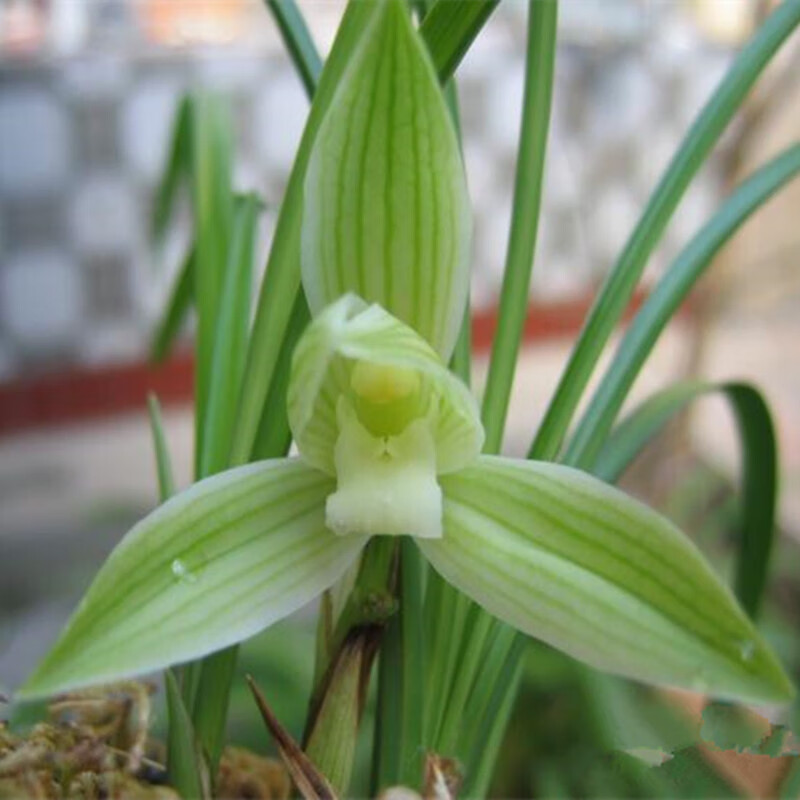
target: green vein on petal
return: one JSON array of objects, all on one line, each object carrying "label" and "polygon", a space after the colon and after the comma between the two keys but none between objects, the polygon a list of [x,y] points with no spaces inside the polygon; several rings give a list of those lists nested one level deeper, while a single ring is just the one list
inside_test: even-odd
[{"label": "green vein on petal", "polygon": [[311,153],[305,182],[302,236],[302,273],[305,292],[313,314],[349,291],[377,303],[419,332],[446,362],[455,344],[468,291],[471,220],[465,177],[456,134],[428,53],[400,0],[387,0],[366,30],[323,121]]},{"label": "green vein on petal", "polygon": [[769,647],[694,545],[665,518],[616,489],[574,469],[548,463],[516,461],[483,455],[475,466],[442,478],[444,505],[444,539],[418,543],[435,568],[454,585],[500,619],[600,669],[649,682],[706,692],[720,697],[756,702],[784,702],[793,696],[792,686]]},{"label": "green vein on petal", "polygon": [[276,459],[233,469],[200,482],[155,510],[124,537],[100,571],[58,642],[20,692],[19,698],[32,698],[145,673],[207,654],[249,637],[302,606],[337,581],[363,548],[365,537],[336,537],[324,525],[324,500],[334,487],[331,479],[296,459]]}]

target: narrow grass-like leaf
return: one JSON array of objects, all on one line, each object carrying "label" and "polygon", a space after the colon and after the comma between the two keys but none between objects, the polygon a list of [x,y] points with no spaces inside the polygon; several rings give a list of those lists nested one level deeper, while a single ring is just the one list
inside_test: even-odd
[{"label": "narrow grass-like leaf", "polygon": [[474,743],[471,749],[472,754],[469,761],[471,768],[465,779],[464,796],[480,798],[487,796],[489,787],[517,694],[522,675],[524,663],[524,640],[513,632],[515,637],[514,648],[503,662],[503,668],[495,682],[491,683],[481,674],[477,686],[482,689],[485,684],[493,689],[489,702],[482,706],[482,716],[473,716],[468,710],[465,717],[473,720],[484,719],[489,723],[483,726],[475,725],[475,730],[480,733],[471,735]]},{"label": "narrow grass-like leaf", "polygon": [[461,325],[468,287],[471,220],[465,176],[456,134],[430,59],[401,0],[386,0],[366,31],[337,89],[335,100],[317,134],[306,174],[302,234],[302,283],[313,315],[348,291],[380,305],[421,334],[445,360],[449,360]]},{"label": "narrow grass-like leaf", "polygon": [[152,234],[157,243],[162,239],[171,218],[181,181],[188,180],[191,163],[192,141],[192,98],[187,95],[181,99],[174,118],[168,160],[155,194],[152,221]]},{"label": "narrow grass-like leaf", "polygon": [[604,480],[615,481],[644,445],[692,401],[710,393],[721,393],[729,402],[735,415],[742,451],[740,546],[737,561],[735,591],[743,607],[752,617],[758,613],[767,583],[770,558],[774,543],[777,494],[777,442],[769,408],[758,390],[748,384],[738,383],[714,384],[689,382],[678,384],[654,395],[630,414],[616,429],[604,446],[593,472]]},{"label": "narrow grass-like leaf", "polygon": [[171,463],[164,432],[160,406],[157,397],[151,393],[148,397],[148,410],[153,441],[158,480],[159,496],[159,501],[163,503],[172,496],[174,489],[174,483]]},{"label": "narrow grass-like leaf", "polygon": [[653,395],[626,416],[615,428],[607,440],[597,459],[592,472],[599,478],[609,483],[616,483],[646,445],[678,414],[683,411],[692,400],[719,387],[700,381],[686,381],[674,385]]},{"label": "narrow grass-like leaf", "polygon": [[231,145],[226,112],[220,100],[209,95],[199,95],[194,99],[192,136],[193,144],[193,192],[196,238],[196,253],[194,265],[194,293],[198,319],[196,339],[195,376],[196,472],[200,477],[204,460],[207,407],[212,378],[212,367],[216,343],[217,325],[232,232],[234,201],[231,186]]},{"label": "narrow grass-like leaf", "polygon": [[378,700],[379,706],[379,725],[374,757],[377,762],[377,772],[372,793],[376,796],[383,789],[396,785],[415,787],[419,785],[423,770],[422,752],[424,703],[423,686],[425,664],[424,657],[424,631],[419,625],[423,592],[422,579],[425,565],[417,546],[405,536],[400,546],[399,593],[402,601],[397,613],[392,616],[382,637]]},{"label": "narrow grass-like leaf", "polygon": [[425,695],[427,699],[425,710],[424,729],[424,744],[433,749],[438,748],[438,738],[446,714],[461,714],[460,710],[453,709],[448,702],[453,682],[456,676],[465,642],[468,638],[467,623],[474,604],[463,594],[452,586],[437,572],[429,571],[425,604],[427,672]]},{"label": "narrow grass-like leaf", "polygon": [[313,97],[322,69],[322,62],[304,19],[294,0],[265,0],[278,26],[287,49],[297,72],[303,84],[309,98]]},{"label": "narrow grass-like leaf", "polygon": [[709,692],[717,696],[759,702],[784,702],[792,698],[792,686],[769,647],[691,542],[663,517],[617,490],[584,473],[563,466],[482,456],[476,466],[441,479],[445,497],[444,538],[418,542],[436,570],[490,612],[522,631],[543,640],[594,667],[641,680]]},{"label": "narrow grass-like leaf", "polygon": [[214,652],[198,662],[191,663],[187,668],[189,677],[196,685],[193,692],[192,721],[200,743],[203,757],[213,773],[217,772],[223,748],[233,679],[238,659],[238,644]]},{"label": "narrow grass-like leaf", "polygon": [[260,202],[257,196],[250,195],[237,199],[218,312],[211,364],[211,375],[204,423],[203,448],[200,473],[201,478],[215,473],[227,467],[232,432],[235,424],[236,405],[244,365],[250,313],[254,246]]},{"label": "narrow grass-like leaf", "polygon": [[[214,372],[221,304],[226,283],[226,270],[231,254],[235,202],[232,190],[232,157],[229,125],[226,108],[220,98],[209,95],[199,95],[194,99],[192,120],[193,192],[195,227],[194,295],[197,314],[197,328],[195,346],[195,476],[201,478],[210,467],[206,433],[217,433],[206,425],[209,413],[209,398],[213,390],[225,394],[236,389],[228,386],[220,387]],[[197,683],[193,713],[195,730],[212,772],[216,772],[216,759],[222,734],[222,726],[227,708],[235,653],[224,653],[185,668],[191,688]],[[219,464],[218,449],[230,445],[217,437],[213,443],[214,457]],[[226,334],[236,337],[246,319]],[[229,299],[238,293],[232,288]],[[199,690],[199,684],[204,684],[203,695]],[[219,406],[218,393],[214,413]]]},{"label": "narrow grass-like leaf", "polygon": [[310,315],[304,295],[300,292],[296,295],[295,303],[268,394],[264,404],[260,423],[252,454],[253,461],[285,454],[288,450],[291,442],[291,432],[289,426],[287,408],[287,397],[292,359],[297,342],[309,323]]},{"label": "narrow grass-like leaf", "polygon": [[20,692],[20,697],[37,697],[152,671],[215,651],[249,637],[303,605],[336,581],[356,558],[365,541],[361,536],[335,537],[324,525],[324,499],[333,489],[332,480],[295,459],[279,459],[241,467],[201,481],[157,509],[131,530],[108,558],[59,640]]},{"label": "narrow grass-like leaf", "polygon": [[177,680],[172,670],[166,670],[165,675],[165,690],[169,723],[167,768],[170,785],[180,793],[181,797],[203,799],[210,798],[210,781],[201,756],[190,716],[185,706]]},{"label": "narrow grass-like leaf", "polygon": [[262,411],[280,355],[284,337],[291,318],[294,299],[300,287],[300,234],[302,213],[303,183],[312,145],[351,53],[374,11],[374,4],[356,1],[349,3],[319,81],[306,125],[294,162],[284,198],[280,209],[266,270],[259,295],[249,343],[232,449],[232,463],[239,464],[249,461],[261,419]]},{"label": "narrow grass-like leaf", "polygon": [[719,210],[678,256],[659,282],[623,337],[615,356],[572,437],[563,458],[564,462],[590,468],[645,361],[663,330],[695,284],[712,262],[713,257],[747,218],[800,171],[800,144],[796,144],[762,167],[736,189]]},{"label": "narrow grass-like leaf", "polygon": [[[436,752],[455,753],[460,739],[463,720],[463,713],[470,695],[474,687],[475,678],[485,660],[485,654],[496,630],[496,620],[474,603],[470,603],[465,638],[447,698],[441,724],[434,740]],[[464,591],[462,587],[454,586],[460,591]]]},{"label": "narrow grass-like leaf", "polygon": [[593,305],[530,450],[530,458],[552,460],[557,456],[573,415],[603,349],[625,310],[648,260],[685,191],[754,83],[777,50],[800,22],[800,2],[786,2],[779,5],[742,50],[690,129],[666,170],[616,264],[609,274]]},{"label": "narrow grass-like leaf", "polygon": [[185,257],[171,290],[170,295],[153,336],[150,351],[150,360],[156,363],[161,363],[167,358],[184,322],[192,304],[194,291],[194,272],[195,250],[193,245]]},{"label": "narrow grass-like leaf", "polygon": [[[164,676],[168,716],[167,744],[168,770],[171,785],[177,789],[183,797],[209,797],[209,782],[208,769],[199,747],[192,722],[184,702],[184,696],[191,697],[193,693],[188,690],[182,695],[175,669],[166,669]],[[158,474],[160,503],[166,502],[174,493],[174,482],[169,454],[164,433],[160,407],[156,396],[151,394],[147,399]]]},{"label": "narrow grass-like leaf", "polygon": [[420,28],[420,34],[425,41],[431,54],[433,62],[441,81],[445,82],[454,72],[475,38],[498,4],[500,0],[437,0],[425,17]]},{"label": "narrow grass-like leaf", "polygon": [[528,307],[529,290],[535,251],[550,113],[556,46],[557,8],[556,0],[531,0],[529,10],[525,84],[510,235],[492,353],[482,407],[482,419],[486,433],[485,451],[495,453],[500,449],[522,332]]}]

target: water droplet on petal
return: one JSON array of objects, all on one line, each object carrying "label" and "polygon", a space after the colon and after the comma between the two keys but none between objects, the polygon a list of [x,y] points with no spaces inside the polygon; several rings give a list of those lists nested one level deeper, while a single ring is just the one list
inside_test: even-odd
[{"label": "water droplet on petal", "polygon": [[172,562],[171,569],[172,573],[181,581],[188,583],[193,583],[197,580],[197,576],[190,571],[181,559],[176,559]]},{"label": "water droplet on petal", "polygon": [[754,656],[756,648],[755,643],[749,640],[747,640],[740,643],[739,647],[739,651],[741,658],[744,662],[748,662],[752,660]]}]

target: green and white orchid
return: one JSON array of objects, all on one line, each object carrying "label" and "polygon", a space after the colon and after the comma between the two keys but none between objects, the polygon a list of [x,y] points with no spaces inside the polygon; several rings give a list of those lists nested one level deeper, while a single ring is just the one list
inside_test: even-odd
[{"label": "green and white orchid", "polygon": [[470,214],[457,138],[429,58],[401,2],[387,2],[376,13],[346,71],[316,139],[306,174],[302,246],[302,283],[314,317],[295,350],[287,403],[290,425],[300,456],[250,464],[203,480],[157,509],[133,528],[110,556],[56,645],[19,695],[33,697],[139,674],[194,659],[249,637],[330,589],[357,561],[371,537],[410,535],[436,571],[488,611],[513,626],[601,669],[643,680],[757,702],[788,700],[793,688],[774,655],[694,545],[665,518],[621,492],[580,471],[558,465],[481,455],[483,432],[473,395],[447,368],[464,313],[469,277]]}]

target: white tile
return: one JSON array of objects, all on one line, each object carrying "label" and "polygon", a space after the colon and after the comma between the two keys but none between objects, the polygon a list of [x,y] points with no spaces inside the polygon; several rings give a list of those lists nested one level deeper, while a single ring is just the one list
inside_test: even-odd
[{"label": "white tile", "polygon": [[511,154],[516,153],[518,147],[524,82],[524,65],[520,58],[510,59],[490,77],[485,77],[490,83],[491,89],[486,96],[485,123],[494,148]]},{"label": "white tile", "polygon": [[[67,59],[59,75],[61,85],[65,91],[82,101],[95,98],[112,99],[121,96],[130,85],[132,61],[120,54],[108,52],[108,53],[92,52],[85,55]],[[66,0],[67,4],[72,0]]]},{"label": "white tile", "polygon": [[79,323],[82,309],[82,300],[78,274],[74,264],[58,252],[42,250],[26,252],[8,261],[0,272],[0,302],[4,323],[7,330],[22,346],[34,349],[61,347],[76,330]]},{"label": "white tile", "polygon": [[146,342],[143,338],[138,325],[129,320],[120,320],[116,322],[108,322],[92,324],[79,343],[78,351],[82,362],[90,365],[115,363],[139,360],[146,357]]},{"label": "white tile", "polygon": [[69,215],[73,240],[83,255],[101,255],[129,251],[135,243],[139,233],[140,219],[131,185],[121,174],[107,173],[90,176],[78,186],[69,205]]},{"label": "white tile", "polygon": [[70,167],[70,129],[65,113],[57,100],[41,90],[33,89],[11,88],[0,95],[0,194],[8,196],[29,197],[57,193],[68,178]]},{"label": "white tile", "polygon": [[123,107],[120,124],[123,152],[130,163],[144,181],[153,182],[157,180],[165,164],[173,121],[181,89],[179,79],[166,76],[150,79],[138,84],[127,99]]},{"label": "white tile", "polygon": [[281,68],[266,77],[264,88],[256,102],[254,117],[255,134],[258,153],[268,166],[283,173],[289,173],[305,123],[308,112],[308,103],[300,83],[296,76],[287,69]]}]

